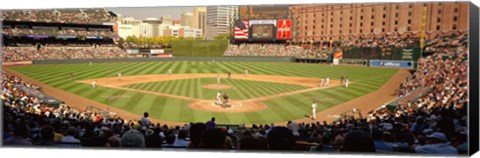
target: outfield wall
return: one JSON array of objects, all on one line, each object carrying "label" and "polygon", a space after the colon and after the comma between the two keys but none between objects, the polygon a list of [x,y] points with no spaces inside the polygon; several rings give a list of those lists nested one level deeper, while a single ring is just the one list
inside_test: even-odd
[{"label": "outfield wall", "polygon": [[125,62],[151,62],[174,61],[238,61],[242,61],[265,62],[293,62],[295,58],[287,57],[174,57],[170,58],[129,58],[107,59],[73,59],[51,60],[35,60],[31,62],[34,64],[74,64],[91,63],[89,62],[96,63],[102,63]]}]

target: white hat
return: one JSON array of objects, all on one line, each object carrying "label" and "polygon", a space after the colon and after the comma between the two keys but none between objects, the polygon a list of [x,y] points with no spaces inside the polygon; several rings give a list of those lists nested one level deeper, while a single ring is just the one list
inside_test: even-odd
[{"label": "white hat", "polygon": [[446,136],[444,136],[446,135],[440,132],[435,132],[433,133],[432,134],[427,136],[427,138],[433,138],[438,140],[442,142],[447,142],[448,140]]}]

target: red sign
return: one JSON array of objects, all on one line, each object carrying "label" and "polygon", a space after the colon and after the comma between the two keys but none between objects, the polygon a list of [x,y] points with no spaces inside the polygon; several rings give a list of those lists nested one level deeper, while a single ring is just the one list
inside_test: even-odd
[{"label": "red sign", "polygon": [[290,39],[291,37],[291,24],[292,24],[290,19],[281,19],[277,20],[277,39]]}]

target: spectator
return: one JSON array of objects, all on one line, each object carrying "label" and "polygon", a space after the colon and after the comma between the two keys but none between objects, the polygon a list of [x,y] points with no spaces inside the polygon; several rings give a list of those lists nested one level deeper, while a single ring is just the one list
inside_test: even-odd
[{"label": "spectator", "polygon": [[148,129],[146,132],[145,136],[145,144],[147,148],[161,148],[162,146],[162,139],[159,134],[152,129]]},{"label": "spectator", "polygon": [[120,146],[122,147],[131,148],[141,148],[145,147],[145,139],[143,134],[137,130],[133,129],[130,130],[125,132],[122,137],[120,142]]},{"label": "spectator", "polygon": [[349,132],[346,136],[343,145],[343,151],[350,152],[374,152],[376,151],[374,142],[373,141],[372,137],[368,136],[370,135],[360,130],[356,130],[356,131]]},{"label": "spectator", "polygon": [[257,139],[253,137],[243,137],[240,141],[238,150],[267,150],[267,146],[266,144],[261,142]]},{"label": "spectator", "polygon": [[27,141],[28,135],[28,128],[26,124],[22,123],[21,123],[16,127],[15,128],[13,133],[13,137],[8,138],[3,141],[3,145],[6,146],[31,146],[32,144],[28,139]]},{"label": "spectator", "polygon": [[195,148],[199,148],[201,141],[201,137],[203,132],[206,128],[206,125],[203,123],[196,123],[192,125],[189,130],[190,138],[190,142],[188,146],[188,148],[195,149]]},{"label": "spectator", "polygon": [[206,123],[206,128],[214,128],[216,126],[215,121],[215,117],[212,117],[211,120]]},{"label": "spectator", "polygon": [[110,129],[108,130],[106,130],[104,134],[105,138],[107,138],[109,146],[112,147],[119,147],[120,145],[120,139],[114,132],[114,130]]},{"label": "spectator", "polygon": [[[63,140],[59,141],[63,144],[60,146],[67,147],[78,147],[81,142],[80,140],[76,138],[78,134],[77,133],[77,129],[74,127],[69,127],[66,136],[61,139]],[[89,139],[88,141],[90,141]]]},{"label": "spectator", "polygon": [[376,150],[387,151],[393,151],[393,150],[392,146],[388,143],[384,141],[383,135],[381,131],[377,129],[373,131],[373,136],[375,147]]},{"label": "spectator", "polygon": [[169,132],[171,133],[167,134],[166,139],[166,146],[172,147],[175,146],[174,144],[176,140],[176,137],[174,133],[173,132]]},{"label": "spectator", "polygon": [[227,149],[225,145],[226,133],[222,129],[216,128],[212,127],[214,128],[207,128],[202,134],[201,142],[200,147],[203,149]]},{"label": "spectator", "polygon": [[447,138],[444,133],[439,132],[435,132],[430,135],[427,136],[429,144],[427,145],[419,146],[415,147],[415,152],[418,153],[429,154],[448,155],[457,155],[458,153],[457,149],[447,144],[448,139]]},{"label": "spectator", "polygon": [[295,146],[295,140],[294,136],[291,131],[287,128],[283,127],[273,127],[271,131],[267,134],[268,146],[269,150],[294,150]]},{"label": "spectator", "polygon": [[40,132],[41,136],[41,140],[36,143],[35,144],[35,145],[44,146],[56,146],[55,142],[54,141],[54,131],[53,127],[49,126],[46,126],[42,128]]},{"label": "spectator", "polygon": [[148,112],[144,112],[144,117],[141,118],[141,126],[143,127],[147,127],[151,125],[151,122],[148,120],[149,114]]},{"label": "spectator", "polygon": [[178,134],[177,138],[174,143],[174,146],[179,147],[187,147],[189,143],[189,142],[190,141],[186,140],[188,135],[187,131],[183,130],[180,130]]}]

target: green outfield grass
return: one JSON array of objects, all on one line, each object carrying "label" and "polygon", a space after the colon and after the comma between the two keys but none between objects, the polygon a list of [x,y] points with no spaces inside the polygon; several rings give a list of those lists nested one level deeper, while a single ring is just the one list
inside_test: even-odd
[{"label": "green outfield grass", "polygon": [[[190,89],[187,87],[200,87],[203,85],[216,84],[216,78],[196,78],[194,79],[185,79],[168,81],[133,84],[125,86],[124,87],[143,90],[165,93],[194,98],[209,100],[214,100],[218,91],[222,91],[222,93],[227,93],[232,99],[236,100],[240,100],[254,98],[288,92],[304,89],[309,87],[292,84],[284,84],[271,82],[257,81],[237,79],[222,79],[222,84],[232,86],[231,88],[227,89],[219,90],[203,88],[196,88]],[[169,89],[168,85],[179,85],[174,88],[170,87]]]},{"label": "green outfield grass", "polygon": [[[379,88],[396,73],[397,69],[389,69],[351,66],[337,66],[331,67],[325,65],[289,63],[243,62],[186,62],[179,62],[119,63],[105,63],[92,65],[86,64],[38,65],[21,66],[9,68],[54,87],[118,108],[141,115],[147,110],[153,118],[164,120],[184,122],[203,122],[214,116],[221,123],[249,124],[254,123],[273,123],[302,118],[306,114],[310,114],[311,99],[305,97],[318,97],[324,99],[324,102],[318,103],[318,112],[369,93]],[[125,76],[130,75],[165,74],[169,68],[175,73],[206,73],[210,74],[243,73],[246,68],[252,74],[309,77],[313,78],[328,77],[339,80],[342,75],[347,76],[352,83],[349,88],[337,87],[292,95],[262,101],[269,106],[261,111],[242,113],[228,113],[210,112],[188,108],[189,101],[136,92],[103,87],[92,89],[90,85],[72,81],[69,74],[74,73],[77,80],[81,80],[108,77],[115,77],[119,71]],[[198,87],[204,83],[214,83],[214,79],[189,79],[184,80],[146,83],[135,85],[128,85],[127,87],[144,89],[211,100],[210,95],[215,92]],[[238,89],[229,89],[240,98],[248,98],[278,93],[284,91],[290,91],[304,88],[301,86],[266,82],[233,80],[224,83],[233,84]],[[125,96],[117,99],[111,99],[110,96]],[[262,92],[255,92],[257,90]]]}]

